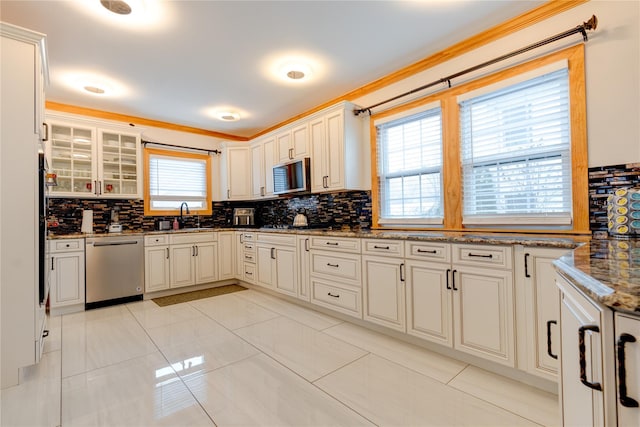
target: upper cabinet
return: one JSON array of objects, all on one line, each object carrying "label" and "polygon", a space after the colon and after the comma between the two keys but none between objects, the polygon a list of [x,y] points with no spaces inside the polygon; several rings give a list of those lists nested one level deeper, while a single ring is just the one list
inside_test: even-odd
[{"label": "upper cabinet", "polygon": [[364,190],[370,188],[370,154],[363,138],[361,120],[353,114],[353,105],[348,103],[342,103],[327,110],[321,115],[315,117],[309,122],[311,154],[311,192],[320,192],[344,190]]},{"label": "upper cabinet", "polygon": [[106,129],[81,123],[57,121],[51,118],[48,122],[50,136],[46,147],[48,155],[50,171],[57,175],[57,186],[51,187],[51,195],[60,197],[113,198],[142,198],[141,148],[139,134],[122,132],[115,129]]},{"label": "upper cabinet", "polygon": [[309,156],[309,126],[307,122],[297,125],[282,132],[277,133],[275,137],[277,144],[277,163],[284,163]]},{"label": "upper cabinet", "polygon": [[275,149],[274,145],[276,137],[269,137],[252,143],[251,148],[252,172],[252,178],[251,195],[252,199],[259,199],[273,196],[274,187],[273,182],[273,176],[272,169],[275,163],[274,161]]},{"label": "upper cabinet", "polygon": [[223,187],[223,199],[230,200],[251,200],[252,170],[251,152],[249,146],[242,145],[240,146],[226,146],[223,151],[224,159],[224,165],[226,169],[226,189]]}]

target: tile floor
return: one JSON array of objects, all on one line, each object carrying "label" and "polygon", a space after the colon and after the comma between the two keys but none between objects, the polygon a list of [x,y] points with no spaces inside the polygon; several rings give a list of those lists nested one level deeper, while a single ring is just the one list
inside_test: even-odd
[{"label": "tile floor", "polygon": [[65,426],[84,425],[125,426],[204,426],[251,425],[274,426],[325,426],[354,425],[406,426],[455,425],[482,426],[558,425],[559,411],[556,396],[354,325],[253,290],[239,292],[162,308],[149,300],[50,319],[50,334],[41,364],[21,370],[21,385],[2,391],[1,426]]}]

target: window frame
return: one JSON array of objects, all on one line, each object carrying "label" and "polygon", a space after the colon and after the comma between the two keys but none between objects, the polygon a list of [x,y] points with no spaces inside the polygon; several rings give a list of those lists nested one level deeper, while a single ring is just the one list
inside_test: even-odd
[{"label": "window frame", "polygon": [[[442,181],[444,204],[444,221],[441,227],[425,223],[412,229],[448,231],[466,231],[536,233],[571,234],[590,234],[588,203],[588,176],[584,52],[584,44],[579,44],[475,79],[390,109],[372,115],[370,121],[372,188],[372,229],[402,228],[402,225],[392,226],[380,222],[381,207],[378,168],[377,137],[374,121],[434,103],[439,101],[442,109],[443,167]],[[463,225],[462,165],[460,133],[460,111],[457,97],[468,93],[535,70],[562,60],[567,60],[569,77],[569,88],[572,190],[572,223],[567,226],[528,226],[520,224],[499,226],[493,225],[481,226],[474,224]]]},{"label": "window frame", "polygon": [[146,147],[143,149],[144,195],[144,216],[166,216],[178,214],[179,210],[167,209],[162,210],[156,209],[151,209],[150,184],[150,155],[156,155],[161,156],[195,160],[204,160],[206,171],[206,186],[207,190],[206,201],[206,209],[190,209],[190,215],[210,215],[212,211],[212,165],[211,156],[207,154],[201,154],[172,150],[166,150]]}]

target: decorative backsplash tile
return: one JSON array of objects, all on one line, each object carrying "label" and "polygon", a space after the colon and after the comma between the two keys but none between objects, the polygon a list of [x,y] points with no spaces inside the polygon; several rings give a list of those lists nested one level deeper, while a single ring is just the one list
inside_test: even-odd
[{"label": "decorative backsplash tile", "polygon": [[589,168],[590,226],[592,232],[607,232],[607,198],[610,193],[620,188],[640,188],[640,163],[634,163],[632,164],[625,164],[602,167]]},{"label": "decorative backsplash tile", "polygon": [[[256,209],[256,226],[292,225],[295,214],[301,212],[307,215],[310,227],[337,227],[348,226],[352,228],[368,229],[371,225],[371,199],[369,191],[350,191],[335,193],[315,194],[262,201],[240,202],[212,202],[212,215],[202,216],[184,215],[186,227],[231,227],[233,210],[237,207],[252,207]],[[51,232],[59,234],[80,233],[82,218],[82,210],[93,209],[93,226],[95,233],[105,233],[110,221],[111,212],[114,207],[120,207],[119,218],[124,230],[149,231],[156,229],[157,222],[161,220],[173,220],[174,216],[162,217],[144,216],[143,200],[87,199],[50,198],[49,202],[48,217]]]}]

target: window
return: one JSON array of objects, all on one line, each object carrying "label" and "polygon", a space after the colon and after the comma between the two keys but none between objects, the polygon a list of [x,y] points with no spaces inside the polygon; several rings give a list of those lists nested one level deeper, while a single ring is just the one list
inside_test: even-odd
[{"label": "window", "polygon": [[441,110],[439,104],[416,114],[406,113],[400,118],[394,116],[376,121],[379,161],[379,185],[382,203],[380,207],[380,223],[391,224],[432,223],[441,225],[443,216],[442,189],[442,139]]},{"label": "window", "polygon": [[186,202],[192,214],[211,214],[211,165],[210,156],[163,150],[145,149],[145,215],[172,215],[178,212],[182,203]]},{"label": "window", "polygon": [[584,68],[584,46],[576,45],[426,96],[372,116],[372,135],[377,167],[372,183],[373,228],[415,228],[454,231],[512,231],[523,232],[589,234],[586,114]]},{"label": "window", "polygon": [[463,224],[516,224],[539,225],[543,224],[564,225],[571,223],[572,205],[571,182],[571,158],[568,69],[562,69],[498,89],[484,88],[485,94],[463,99],[460,104],[461,152],[463,192]]}]

